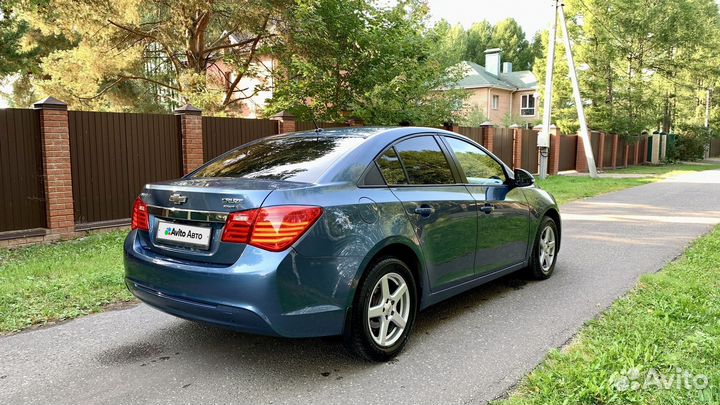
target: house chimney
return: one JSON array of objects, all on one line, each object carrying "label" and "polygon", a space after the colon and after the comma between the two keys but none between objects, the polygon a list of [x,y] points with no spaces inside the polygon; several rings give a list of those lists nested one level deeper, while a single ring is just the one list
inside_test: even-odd
[{"label": "house chimney", "polygon": [[503,65],[502,72],[505,73],[512,73],[513,69],[513,64],[510,62],[503,62],[502,67]]},{"label": "house chimney", "polygon": [[485,51],[485,70],[489,73],[497,77],[500,73],[502,51],[498,47],[493,49],[489,49]]}]

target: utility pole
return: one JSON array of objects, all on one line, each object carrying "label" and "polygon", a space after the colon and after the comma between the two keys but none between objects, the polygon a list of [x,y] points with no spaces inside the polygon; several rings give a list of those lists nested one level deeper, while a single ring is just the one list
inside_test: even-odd
[{"label": "utility pole", "polygon": [[547,179],[548,156],[550,139],[551,111],[555,54],[557,23],[557,9],[559,5],[558,0],[553,0],[553,18],[550,32],[548,53],[546,69],[544,108],[542,131],[539,135],[537,145],[538,145],[540,165],[539,169],[540,179]]},{"label": "utility pole", "polygon": [[566,54],[573,91],[580,127],[580,137],[583,144],[589,172],[592,178],[597,178],[597,172],[584,113],[584,106],[580,92],[574,60],[564,12],[563,5],[559,0],[553,0],[554,16],[552,28],[550,32],[548,61],[546,73],[546,84],[545,88],[546,92],[544,103],[543,133],[538,139],[538,147],[540,151],[540,175],[541,179],[547,178],[547,165],[549,141],[550,137],[549,131],[551,118],[552,92],[552,85],[556,36],[556,29],[558,13],[562,24]]}]

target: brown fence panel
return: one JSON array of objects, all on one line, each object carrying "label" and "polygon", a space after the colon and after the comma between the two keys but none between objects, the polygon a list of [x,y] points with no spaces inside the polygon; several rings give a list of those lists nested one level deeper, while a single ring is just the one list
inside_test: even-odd
[{"label": "brown fence panel", "polygon": [[475,127],[458,127],[458,132],[463,135],[484,146],[483,132],[483,128]]},{"label": "brown fence panel", "polygon": [[599,144],[600,132],[595,131],[591,131],[589,135],[590,135],[591,147],[596,165],[598,165],[599,161],[599,153],[600,155]]},{"label": "brown fence panel", "polygon": [[182,175],[181,143],[179,132],[179,117],[172,115],[88,112],[69,111],[69,125],[75,219],[80,228],[102,227],[109,221],[123,221],[129,218],[133,201],[146,183],[156,181],[177,178]]},{"label": "brown fence panel", "polygon": [[532,173],[538,173],[538,155],[537,142],[538,132],[533,130],[521,130],[522,142],[522,153],[521,168],[522,168]]},{"label": "brown fence panel", "polygon": [[613,136],[606,134],[605,137],[603,155],[603,168],[612,168],[612,152]]},{"label": "brown fence panel", "polygon": [[560,136],[560,150],[559,171],[575,170],[577,148],[578,136],[576,135],[569,136]]},{"label": "brown fence panel", "polygon": [[711,138],[710,149],[710,157],[720,157],[720,138],[713,138],[712,140]]},{"label": "brown fence panel", "polygon": [[493,153],[503,161],[508,166],[512,167],[513,159],[513,130],[508,128],[495,128],[493,140]]},{"label": "brown fence panel", "polygon": [[0,109],[0,192],[2,196],[0,200],[0,232],[41,228],[46,228],[46,211],[44,189],[42,178],[41,134],[40,129],[39,111],[24,109]]},{"label": "brown fence panel", "polygon": [[278,134],[278,122],[274,120],[260,119],[247,119],[215,117],[202,117],[204,153],[204,159],[207,161],[245,143],[267,136]]},{"label": "brown fence panel", "polygon": [[[314,130],[317,128],[313,122],[301,121],[296,121],[296,131],[303,131]],[[343,123],[338,123],[318,122],[318,127],[326,129],[333,128],[346,127],[350,125]]]},{"label": "brown fence panel", "polygon": [[619,167],[623,167],[625,163],[625,157],[626,147],[627,143],[623,137],[619,137],[618,140],[618,146],[617,155],[616,166]]}]

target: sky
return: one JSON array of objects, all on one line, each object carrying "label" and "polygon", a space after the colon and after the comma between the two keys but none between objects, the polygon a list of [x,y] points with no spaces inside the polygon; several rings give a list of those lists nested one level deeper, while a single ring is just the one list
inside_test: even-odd
[{"label": "sky", "polygon": [[529,40],[536,32],[549,26],[552,18],[552,0],[428,0],[432,22],[444,19],[453,24],[459,23],[468,29],[473,23],[485,19],[494,24],[508,17],[514,18],[522,27]]}]

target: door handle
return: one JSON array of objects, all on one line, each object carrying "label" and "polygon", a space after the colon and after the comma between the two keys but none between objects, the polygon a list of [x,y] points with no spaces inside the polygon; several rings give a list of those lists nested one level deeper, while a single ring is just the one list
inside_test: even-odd
[{"label": "door handle", "polygon": [[484,212],[485,214],[489,214],[494,211],[495,208],[494,205],[493,205],[489,203],[485,203],[484,205],[480,207],[480,211]]},{"label": "door handle", "polygon": [[427,204],[424,204],[419,207],[415,208],[414,212],[419,215],[423,217],[425,217],[429,216],[434,213],[435,209]]}]

